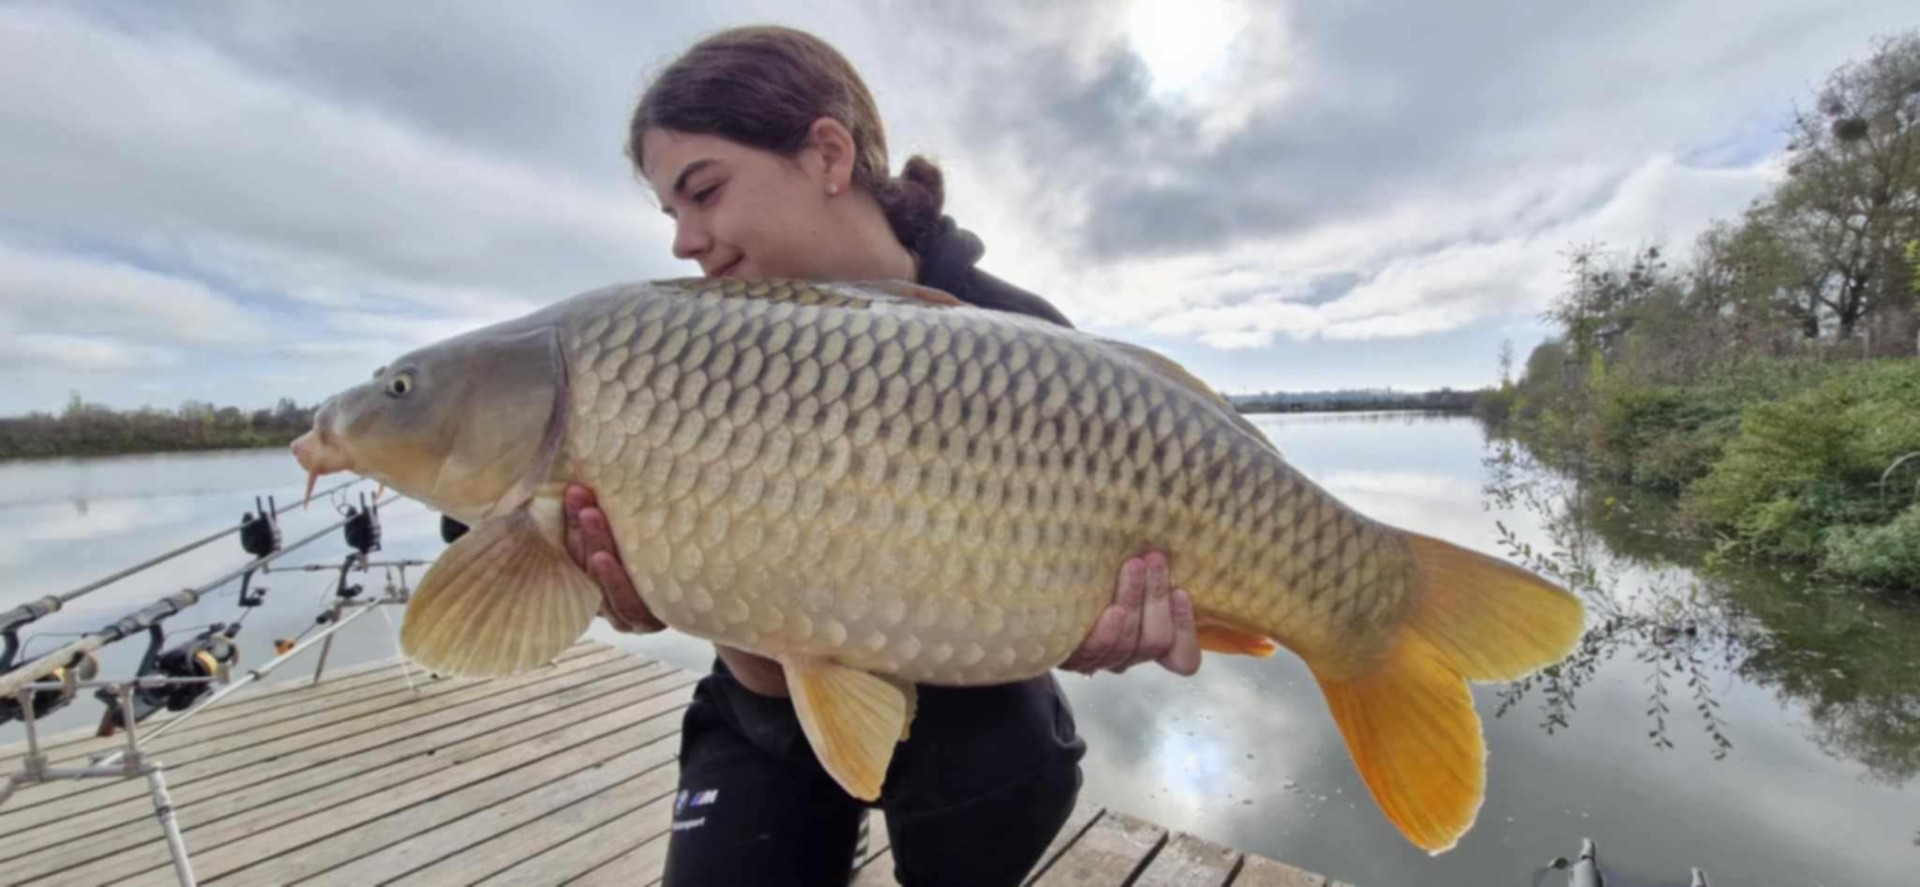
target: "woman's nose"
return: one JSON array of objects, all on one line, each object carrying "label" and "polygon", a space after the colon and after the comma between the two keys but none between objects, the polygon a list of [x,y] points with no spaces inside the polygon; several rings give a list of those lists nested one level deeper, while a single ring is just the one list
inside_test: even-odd
[{"label": "woman's nose", "polygon": [[711,240],[701,225],[687,220],[678,220],[676,227],[676,234],[673,244],[673,253],[675,257],[683,260],[696,259],[710,248]]}]

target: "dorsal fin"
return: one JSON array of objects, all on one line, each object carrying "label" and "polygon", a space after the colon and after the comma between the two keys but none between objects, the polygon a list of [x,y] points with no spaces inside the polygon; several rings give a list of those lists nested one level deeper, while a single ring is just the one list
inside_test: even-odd
[{"label": "dorsal fin", "polygon": [[855,285],[867,290],[879,290],[896,295],[906,300],[924,303],[931,306],[950,307],[965,306],[967,303],[942,290],[904,281],[891,280],[861,282]]},{"label": "dorsal fin", "polygon": [[743,299],[819,304],[842,307],[878,303],[900,303],[942,308],[961,307],[969,304],[944,291],[900,280],[828,281],[765,278],[748,279],[683,278],[669,281],[656,281],[654,285],[671,285],[691,295],[712,298]]},{"label": "dorsal fin", "polygon": [[1145,347],[1115,340],[1104,340],[1168,380],[1202,395],[1226,415],[1228,419],[1263,445],[1277,453],[1279,449],[1261,430],[1244,417],[1228,400],[1173,359]]}]

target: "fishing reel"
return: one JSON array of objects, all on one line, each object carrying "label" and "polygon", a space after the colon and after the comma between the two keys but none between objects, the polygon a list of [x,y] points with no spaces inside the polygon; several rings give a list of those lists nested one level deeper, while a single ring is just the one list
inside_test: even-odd
[{"label": "fishing reel", "polygon": [[[268,497],[265,506],[256,496],[256,511],[242,515],[240,530],[240,539],[243,549],[257,560],[282,550],[283,538],[276,517],[277,507],[272,497]],[[253,586],[252,582],[257,568],[246,570],[242,577],[238,601],[240,606],[249,608],[261,606],[269,589],[264,586]]]},{"label": "fishing reel", "polygon": [[[134,722],[141,722],[159,710],[184,711],[212,690],[212,679],[222,677],[238,659],[238,646],[232,642],[240,627],[216,623],[183,644],[161,652],[164,636],[159,625],[151,626],[149,648],[137,674],[137,678],[160,677],[192,682],[140,684],[131,692]],[[116,693],[104,688],[95,695],[108,705],[97,735],[105,737],[126,726]]]},{"label": "fishing reel", "polygon": [[362,558],[381,547],[381,527],[376,509],[368,502],[366,494],[362,493],[359,497],[360,508],[356,509],[351,506],[345,508],[344,513],[347,518],[344,531],[348,545],[357,551]]},{"label": "fishing reel", "polygon": [[242,548],[257,559],[278,551],[282,548],[283,540],[280,528],[274,515],[276,509],[272,497],[268,498],[266,505],[262,506],[260,498],[256,497],[256,512],[243,514],[240,531]]},{"label": "fishing reel", "polygon": [[[68,704],[79,695],[77,681],[91,681],[99,672],[99,663],[91,653],[77,653],[69,663],[56,669],[36,683],[58,682],[61,686],[32,692],[28,697],[28,706],[34,719],[44,718]],[[0,699],[0,725],[25,717],[25,711],[18,696]],[[12,664],[8,661],[0,671],[11,670]]]}]

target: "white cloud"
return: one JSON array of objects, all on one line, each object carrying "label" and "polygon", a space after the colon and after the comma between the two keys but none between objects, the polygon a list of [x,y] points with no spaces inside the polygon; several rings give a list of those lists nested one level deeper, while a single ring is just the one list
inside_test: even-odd
[{"label": "white cloud", "polygon": [[37,334],[10,335],[0,332],[0,369],[25,369],[94,373],[121,373],[152,369],[173,364],[175,360],[171,354],[160,349],[132,344],[111,338]]},{"label": "white cloud", "polygon": [[[1104,270],[1052,272],[1065,301],[1116,326],[1135,326],[1158,335],[1193,338],[1211,347],[1226,350],[1265,348],[1284,338],[1352,340],[1417,337],[1459,328],[1485,317],[1537,313],[1560,290],[1567,247],[1597,240],[1625,248],[1663,240],[1675,262],[1690,254],[1693,239],[1713,218],[1732,218],[1779,176],[1775,157],[1739,169],[1688,167],[1662,153],[1603,187],[1601,172],[1592,171],[1557,191],[1536,180],[1456,211],[1443,200],[1411,201],[1387,214],[1294,237],[1276,237],[1224,251],[1125,262]],[[1301,269],[1373,268],[1342,298],[1302,305],[1309,279]],[[1459,239],[1434,248],[1426,244],[1442,235]],[[1222,293],[1242,296],[1222,305]],[[1483,236],[1460,237],[1478,229]]]},{"label": "white cloud", "polygon": [[[0,10],[0,54],[8,58],[8,77],[0,81],[0,123],[14,133],[0,148],[0,184],[10,195],[0,217],[44,231],[104,237],[211,278],[336,306],[398,299],[470,310],[501,301],[546,301],[630,275],[665,272],[664,228],[630,183],[585,184],[561,170],[535,168],[479,153],[370,111],[305,92],[245,68],[186,36],[137,37],[82,18],[35,7]],[[110,113],[74,113],[76,109],[112,109]]]},{"label": "white cloud", "polygon": [[0,327],[9,326],[38,333],[77,335],[118,334],[172,343],[235,348],[264,347],[265,326],[257,313],[193,280],[175,277],[116,262],[70,254],[59,255],[23,250],[0,242]]}]

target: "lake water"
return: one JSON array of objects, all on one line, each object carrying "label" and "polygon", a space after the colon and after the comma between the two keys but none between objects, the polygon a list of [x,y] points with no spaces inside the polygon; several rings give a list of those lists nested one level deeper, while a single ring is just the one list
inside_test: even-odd
[{"label": "lake water", "polygon": [[[1480,425],[1470,419],[1403,414],[1255,416],[1291,462],[1351,505],[1378,519],[1500,555],[1502,526],[1540,551],[1573,549],[1596,569],[1592,613],[1617,615],[1555,689],[1534,685],[1496,717],[1511,688],[1475,687],[1489,751],[1488,798],[1475,827],[1455,850],[1434,859],[1405,842],[1368,797],[1308,670],[1287,652],[1267,660],[1209,657],[1197,679],[1180,680],[1154,668],[1095,678],[1061,675],[1087,743],[1085,798],[1359,885],[1564,885],[1565,873],[1540,871],[1550,857],[1575,855],[1583,836],[1597,840],[1610,885],[1686,885],[1688,866],[1702,866],[1715,884],[1883,885],[1915,882],[1920,846],[1920,613],[1764,573],[1697,578],[1685,547],[1666,540],[1656,514],[1544,479],[1526,497],[1489,498],[1488,486],[1512,487]],[[0,464],[0,607],[62,591],[234,522],[261,495],[296,498],[304,478],[284,452],[254,451]],[[88,596],[41,624],[27,654],[46,652],[63,639],[52,634],[94,628],[169,591],[196,584],[245,561],[236,540],[226,540]],[[263,582],[272,590],[240,634],[243,664],[271,659],[271,639],[304,631],[334,588],[330,573],[275,572]],[[442,549],[436,515],[408,501],[384,510],[385,556],[432,558]],[[620,636],[597,621],[590,635],[690,669],[706,669],[712,649],[682,636]],[[392,654],[391,627],[372,615],[342,631],[330,661],[343,664]],[[239,616],[232,587],[175,619],[179,630]],[[284,536],[292,542],[335,518],[334,502],[283,518]],[[124,641],[102,660],[109,676],[131,673],[143,642]],[[346,547],[329,538],[288,563],[337,563]],[[96,722],[100,705],[88,699],[59,713],[54,727]],[[0,727],[0,744],[21,738],[16,724]],[[312,673],[298,662],[276,678]],[[1548,707],[1571,694],[1571,711]]]}]

